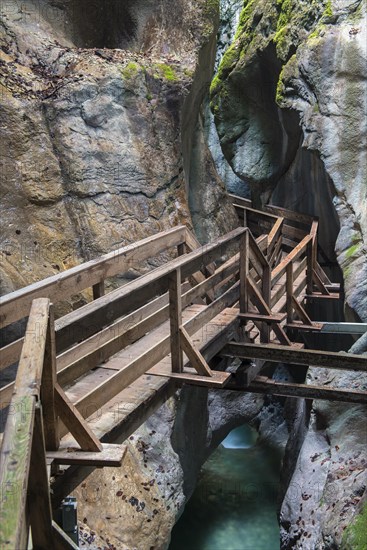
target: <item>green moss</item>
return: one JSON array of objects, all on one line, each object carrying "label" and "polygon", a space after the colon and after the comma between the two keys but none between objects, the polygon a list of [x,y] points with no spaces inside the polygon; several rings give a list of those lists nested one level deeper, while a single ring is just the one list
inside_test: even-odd
[{"label": "green moss", "polygon": [[363,508],[361,512],[351,524],[347,528],[344,533],[342,543],[342,548],[345,550],[366,550],[367,532],[367,503],[365,503]]},{"label": "green moss", "polygon": [[346,254],[345,252],[347,258],[351,258],[359,248],[359,244],[354,244],[346,250]]},{"label": "green moss", "polygon": [[277,83],[276,94],[276,103],[280,106],[284,99],[284,86],[283,79],[284,75],[285,67],[284,65],[279,75],[279,78]]},{"label": "green moss", "polygon": [[333,15],[332,7],[331,2],[331,0],[327,0],[327,2],[323,15],[324,16],[328,17],[332,17]]},{"label": "green moss", "polygon": [[160,63],[152,65],[155,71],[155,75],[159,78],[162,78],[168,81],[173,82],[178,80],[178,77],[174,69],[170,66],[166,64]]},{"label": "green moss", "polygon": [[129,80],[137,76],[137,75],[139,71],[139,65],[133,62],[129,62],[127,66],[123,68],[122,68],[121,72],[125,80]]}]

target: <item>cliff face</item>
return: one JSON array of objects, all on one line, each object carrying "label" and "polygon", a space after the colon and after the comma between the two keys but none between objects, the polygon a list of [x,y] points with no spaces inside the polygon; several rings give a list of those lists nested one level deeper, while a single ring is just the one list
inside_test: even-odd
[{"label": "cliff face", "polygon": [[251,186],[254,199],[260,203],[270,199],[279,204],[320,216],[321,242],[331,260],[336,237],[336,255],[344,275],[346,295],[346,313],[351,318],[367,319],[367,271],[366,248],[367,215],[366,106],[366,3],[362,1],[332,1],[253,0],[245,2],[235,40],[225,54],[211,88],[213,110],[223,150],[235,173]]},{"label": "cliff face", "polygon": [[[169,0],[128,2],[69,1],[65,2],[43,0],[36,3],[30,0],[20,3],[15,1],[1,2],[0,43],[1,98],[0,115],[2,132],[0,155],[2,183],[1,230],[3,239],[1,259],[1,293],[8,292],[116,248],[180,223],[192,224],[189,202],[198,189],[211,189],[211,194],[200,202],[204,215],[201,221],[193,217],[204,241],[232,228],[237,220],[214,170],[200,172],[196,166],[207,154],[200,141],[199,111],[210,82],[215,53],[215,37],[218,19],[216,2],[180,0],[172,6]],[[192,158],[193,146],[198,152],[199,158]],[[195,201],[191,201],[193,212],[197,210]]]},{"label": "cliff face", "polygon": [[[320,217],[320,243],[329,261],[337,260],[342,271],[345,288],[345,313],[348,320],[367,320],[367,151],[366,80],[367,74],[366,1],[339,1],[245,0],[235,39],[225,54],[211,88],[211,103],[223,151],[234,172],[251,187],[253,198],[260,204],[268,201]],[[364,547],[366,533],[361,529],[366,492],[367,443],[365,425],[366,411],[364,407],[315,402],[311,412],[300,406],[297,420],[293,425],[285,456],[283,476],[285,492],[280,515],[282,548],[309,550]],[[361,388],[366,388],[366,378],[312,368],[307,375],[311,383],[341,386],[346,382]],[[352,351],[362,353],[367,351],[367,342],[361,340]]]}]

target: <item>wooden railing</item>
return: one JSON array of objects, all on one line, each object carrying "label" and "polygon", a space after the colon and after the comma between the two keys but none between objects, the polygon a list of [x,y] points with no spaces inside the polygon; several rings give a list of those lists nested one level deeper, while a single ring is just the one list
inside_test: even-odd
[{"label": "wooden railing", "polygon": [[28,549],[29,527],[31,527],[33,548],[48,549],[57,532],[57,537],[62,539],[62,545],[54,547],[77,548],[70,539],[64,535],[52,519],[46,457],[46,443],[52,448],[58,448],[58,437],[54,403],[53,385],[56,372],[50,349],[54,344],[52,334],[52,315],[49,315],[49,299],[37,299],[32,305],[23,346],[0,453],[0,485],[2,492],[0,506],[0,545],[2,549]]}]

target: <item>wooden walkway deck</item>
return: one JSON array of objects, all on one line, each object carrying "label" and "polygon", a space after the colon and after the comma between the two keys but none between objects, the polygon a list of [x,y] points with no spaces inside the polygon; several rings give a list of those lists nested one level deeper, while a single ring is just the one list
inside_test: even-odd
[{"label": "wooden walkway deck", "polygon": [[[205,246],[200,246],[191,232],[182,226],[166,231],[8,295],[1,298],[1,329],[28,316],[27,329],[23,337],[1,349],[0,371],[18,363],[16,380],[0,389],[0,407],[7,418],[0,455],[0,478],[4,492],[0,510],[0,541],[4,548],[26,548],[31,526],[33,544],[38,548],[47,548],[51,539],[55,541],[55,548],[74,548],[73,543],[53,521],[52,510],[94,466],[114,466],[123,462],[124,442],[183,383],[221,389],[361,403],[367,403],[367,392],[348,388],[332,388],[279,382],[263,375],[262,371],[274,362],[286,362],[292,370],[303,365],[367,372],[366,358],[349,354],[340,354],[304,349],[303,332],[321,332],[323,324],[311,321],[306,304],[312,300],[340,300],[340,286],[332,283],[318,263],[317,252],[317,219],[269,205],[264,212],[253,209],[247,200],[233,197],[242,227]],[[162,254],[167,258],[163,265],[106,294],[105,281]],[[53,306],[78,292],[83,292],[88,303],[54,321]],[[238,372],[225,372],[227,360],[236,357],[243,360]],[[62,480],[51,475],[60,464],[66,466]],[[27,492],[38,500],[28,514]]]}]

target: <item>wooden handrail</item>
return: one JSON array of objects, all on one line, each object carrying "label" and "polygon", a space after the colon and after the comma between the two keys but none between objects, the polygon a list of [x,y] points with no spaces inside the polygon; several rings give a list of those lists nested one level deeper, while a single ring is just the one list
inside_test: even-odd
[{"label": "wooden handrail", "polygon": [[[0,548],[12,548],[26,549],[27,545],[29,526],[27,516],[27,494],[32,451],[33,434],[36,421],[36,410],[40,395],[40,389],[44,360],[47,332],[49,305],[49,299],[39,299],[33,302],[30,313],[10,407],[0,451],[0,485],[2,489],[2,498],[0,502]],[[37,546],[37,539],[32,542]]]},{"label": "wooden handrail", "polygon": [[29,315],[32,300],[39,297],[47,297],[55,303],[85,289],[93,286],[128,269],[132,262],[145,260],[185,241],[186,231],[186,226],[179,226],[111,252],[99,258],[82,264],[21,289],[15,291],[0,298],[0,328],[6,326]]}]

